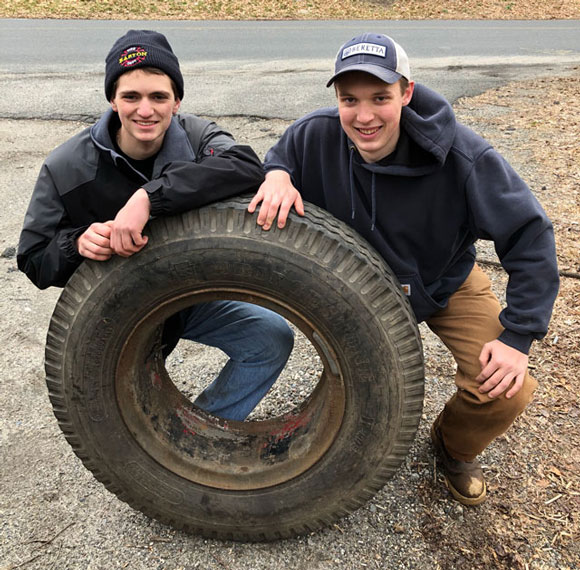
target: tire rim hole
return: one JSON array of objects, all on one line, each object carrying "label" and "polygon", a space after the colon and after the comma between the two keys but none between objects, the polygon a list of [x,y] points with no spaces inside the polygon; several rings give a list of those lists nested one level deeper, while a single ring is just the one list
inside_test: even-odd
[{"label": "tire rim hole", "polygon": [[[131,330],[118,361],[116,377],[116,388],[120,411],[137,444],[154,460],[177,475],[203,485],[238,490],[263,488],[284,483],[307,471],[326,453],[339,431],[344,411],[345,394],[341,375],[331,372],[337,365],[329,362],[329,342],[311,324],[276,303],[272,297],[249,296],[242,292],[226,292],[216,289],[211,292],[185,294],[153,307],[128,326]],[[161,325],[175,313],[197,302],[217,300],[237,300],[264,306],[286,318],[295,331],[295,348],[278,381],[247,420],[243,422],[230,421],[207,413],[192,404],[196,397],[214,378],[227,358],[222,352],[182,339],[164,362],[162,355]],[[204,370],[199,355],[211,350],[214,364]],[[305,361],[302,351],[305,347],[312,357]]]}]

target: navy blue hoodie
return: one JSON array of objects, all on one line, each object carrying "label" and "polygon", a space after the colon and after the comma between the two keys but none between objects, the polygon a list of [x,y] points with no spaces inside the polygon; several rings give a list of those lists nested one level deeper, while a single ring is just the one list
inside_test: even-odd
[{"label": "navy blue hoodie", "polygon": [[444,98],[424,86],[417,84],[410,104],[402,109],[400,137],[394,153],[375,163],[365,163],[341,127],[337,108],[322,109],[303,117],[291,126],[265,157],[265,171],[281,169],[287,172],[304,199],[323,208],[358,231],[385,259],[404,287],[419,322],[446,306],[449,297],[465,280],[474,265],[476,239],[492,240],[502,264],[509,276],[506,307],[499,317],[505,329],[499,340],[527,354],[533,339],[542,338],[546,333],[559,283],[552,226],[545,213],[527,186],[504,159],[485,140],[457,121],[450,105]]}]

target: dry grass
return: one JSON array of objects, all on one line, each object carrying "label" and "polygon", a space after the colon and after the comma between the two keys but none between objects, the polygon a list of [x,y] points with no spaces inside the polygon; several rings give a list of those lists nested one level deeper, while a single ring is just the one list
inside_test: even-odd
[{"label": "dry grass", "polygon": [[112,0],[5,0],[0,7],[0,18],[120,19],[231,20],[344,19],[497,19],[580,19],[580,2],[576,0],[562,0],[554,2],[543,2],[539,0],[418,0],[414,1],[366,0],[162,0],[155,2],[146,2],[142,0],[127,0],[123,2]]}]

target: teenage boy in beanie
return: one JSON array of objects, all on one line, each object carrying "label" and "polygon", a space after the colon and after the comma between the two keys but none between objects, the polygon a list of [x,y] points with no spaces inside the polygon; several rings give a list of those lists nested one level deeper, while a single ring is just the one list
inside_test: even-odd
[{"label": "teenage boy in beanie", "polygon": [[[178,61],[165,37],[154,31],[132,30],[116,41],[106,59],[105,93],[111,107],[96,124],[75,136],[52,152],[43,165],[26,214],[17,254],[18,267],[40,288],[64,285],[85,258],[103,262],[114,255],[131,256],[146,246],[148,239],[141,233],[150,216],[172,215],[256,188],[264,180],[261,162],[250,147],[239,145],[215,124],[192,115],[177,115],[184,92],[183,80]],[[292,349],[293,333],[283,318],[259,306],[234,301],[218,301],[198,304],[171,317],[164,325],[165,357],[181,337],[220,348],[231,358],[213,383],[197,398],[196,404],[207,411],[228,419],[243,420],[267,392],[282,370]]]},{"label": "teenage boy in beanie", "polygon": [[[452,495],[466,505],[482,503],[487,493],[484,476],[476,458],[494,438],[506,431],[530,400],[538,383],[527,373],[528,353],[532,341],[545,336],[559,282],[551,223],[525,183],[487,142],[457,121],[449,104],[442,96],[411,80],[407,54],[389,37],[378,34],[362,34],[343,45],[336,56],[335,72],[327,84],[335,87],[339,107],[319,110],[295,122],[265,157],[266,179],[249,206],[250,213],[261,203],[258,224],[269,230],[277,215],[279,227],[283,227],[292,205],[300,215],[304,213],[303,199],[316,204],[356,229],[385,259],[398,278],[419,322],[424,320],[450,350],[457,363],[456,392],[432,425],[431,436]],[[475,263],[475,240],[493,240],[501,262],[508,274],[507,305],[503,310],[491,290],[490,281]]]}]

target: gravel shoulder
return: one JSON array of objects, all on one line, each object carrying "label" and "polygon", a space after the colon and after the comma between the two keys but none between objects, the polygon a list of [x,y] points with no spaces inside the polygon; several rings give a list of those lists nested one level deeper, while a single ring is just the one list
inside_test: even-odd
[{"label": "gravel shoulder", "polygon": [[[440,343],[422,326],[427,364],[424,415],[411,452],[393,479],[367,504],[332,527],[300,538],[265,544],[246,544],[208,540],[172,530],[136,512],[105,490],[80,463],[64,439],[53,416],[44,382],[43,353],[46,330],[59,290],[37,291],[17,269],[11,249],[16,246],[24,212],[41,162],[51,149],[86,125],[63,121],[0,120],[0,165],[4,202],[0,217],[0,342],[2,346],[0,374],[0,482],[0,570],[31,569],[225,569],[238,570],[399,568],[404,569],[577,569],[580,558],[580,435],[578,429],[580,381],[576,372],[580,367],[580,296],[578,282],[580,251],[580,114],[577,103],[580,86],[580,70],[574,69],[567,78],[548,78],[510,84],[473,98],[459,100],[455,106],[459,118],[485,136],[500,150],[524,177],[554,222],[561,271],[565,272],[549,335],[534,346],[530,365],[541,384],[536,399],[508,434],[498,439],[482,456],[490,486],[490,499],[479,508],[464,508],[451,501],[435,468],[428,438],[428,428],[452,390],[453,363]],[[218,119],[242,141],[251,144],[262,156],[289,122],[238,117]],[[499,295],[505,286],[505,273],[495,265],[494,251],[483,243],[479,255]],[[221,355],[204,353],[201,365],[210,376]],[[297,362],[288,373],[296,375],[305,363]]]}]

